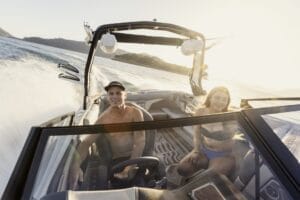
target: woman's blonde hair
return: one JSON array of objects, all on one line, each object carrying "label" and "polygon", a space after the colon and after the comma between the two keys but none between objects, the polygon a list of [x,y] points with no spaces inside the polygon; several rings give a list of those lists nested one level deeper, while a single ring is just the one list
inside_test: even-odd
[{"label": "woman's blonde hair", "polygon": [[228,101],[226,106],[222,111],[222,112],[226,112],[228,111],[229,103],[230,105],[230,100],[231,100],[229,91],[226,87],[220,86],[213,88],[208,94],[204,103],[205,106],[208,107],[210,106],[212,96],[216,93],[218,92],[222,92],[226,93],[228,97]]}]

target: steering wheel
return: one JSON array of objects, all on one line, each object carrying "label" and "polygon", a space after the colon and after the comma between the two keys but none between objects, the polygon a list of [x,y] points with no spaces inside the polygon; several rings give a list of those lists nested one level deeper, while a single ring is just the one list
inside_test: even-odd
[{"label": "steering wheel", "polygon": [[[84,180],[82,184],[81,189],[95,190],[96,189],[105,189],[109,187],[117,187],[118,188],[125,184],[125,185],[129,185],[133,183],[132,179],[138,178],[144,179],[150,175],[152,175],[154,171],[153,169],[157,169],[159,165],[159,159],[155,157],[149,156],[144,156],[146,157],[141,157],[133,159],[123,161],[115,165],[109,170],[110,172],[109,176],[107,176],[107,166],[102,165],[98,166],[92,163],[91,167],[89,167],[86,173]],[[126,167],[131,165],[136,165],[138,169],[134,177],[129,178],[121,179],[114,178],[114,174],[122,171]],[[109,179],[111,182],[111,186],[108,186]],[[146,169],[150,172],[146,175]]]},{"label": "steering wheel", "polygon": [[[136,158],[134,159],[126,160],[115,165],[111,168],[110,173],[109,179],[111,180],[111,185],[113,188],[117,188],[130,187],[134,185],[137,186],[150,187],[154,187],[151,185],[155,185],[155,181],[157,174],[159,163],[159,159],[155,157],[149,156],[145,156],[143,157]],[[114,174],[122,171],[125,167],[129,166],[131,165],[136,165],[138,170],[136,171],[135,175],[124,179],[119,179],[114,177]]]},{"label": "steering wheel", "polygon": [[132,165],[137,165],[137,166],[140,170],[145,169],[150,169],[158,166],[159,164],[159,159],[155,157],[149,156],[146,156],[137,158],[134,159],[126,160],[117,164],[112,167],[111,172],[111,176],[113,176],[113,174],[119,172],[125,168],[126,167]]}]

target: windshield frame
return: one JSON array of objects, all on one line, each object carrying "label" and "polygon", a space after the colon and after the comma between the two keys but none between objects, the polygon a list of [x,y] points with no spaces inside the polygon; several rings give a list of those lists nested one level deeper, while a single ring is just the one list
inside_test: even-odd
[{"label": "windshield frame", "polygon": [[[127,123],[83,126],[67,127],[58,127],[44,128],[38,133],[40,136],[39,143],[36,148],[36,150],[28,177],[26,181],[23,197],[27,197],[29,198],[32,192],[34,183],[47,142],[49,136],[68,135],[95,134],[101,132],[105,133],[110,132],[132,130],[145,130],[161,128],[175,127],[222,121],[237,120],[244,129],[255,147],[257,148],[268,163],[270,168],[280,181],[284,184],[283,186],[292,196],[296,197],[298,193],[297,181],[299,180],[299,175],[297,173],[293,173],[297,166],[296,160],[281,141],[276,137],[270,136],[275,134],[273,132],[270,128],[264,128],[268,126],[259,114],[273,113],[287,111],[300,110],[300,105],[294,106],[284,106],[260,109],[251,109],[238,112],[233,112],[202,116],[154,121],[151,121]],[[276,141],[276,148],[270,144],[270,141]],[[280,152],[286,152],[284,156],[277,154]],[[284,163],[287,163],[287,159],[290,159],[288,166]],[[293,170],[290,166],[294,166]],[[263,131],[268,131],[264,133]]]},{"label": "windshield frame", "polygon": [[260,143],[263,145],[258,145],[257,147],[260,152],[269,163],[273,171],[281,178],[283,183],[286,184],[286,188],[291,190],[295,194],[299,193],[300,176],[299,171],[299,164],[297,160],[280,139],[272,129],[262,117],[262,115],[289,112],[296,111],[300,111],[300,104],[296,105],[280,106],[274,107],[270,107],[251,109],[241,111],[241,114],[244,115],[256,135],[253,139],[254,143]]},{"label": "windshield frame", "polygon": [[[89,94],[90,74],[98,42],[101,38],[102,35],[108,32],[116,36],[118,41],[119,42],[147,44],[151,44],[170,45],[180,46],[184,39],[200,39],[203,43],[200,56],[201,59],[200,64],[200,73],[199,80],[195,84],[191,79],[191,87],[193,88],[193,92],[198,95],[205,94],[201,81],[202,81],[202,75],[204,68],[204,59],[205,55],[206,41],[204,35],[198,32],[176,25],[168,23],[164,23],[151,21],[137,21],[133,22],[126,22],[122,23],[106,24],[98,27],[93,33],[93,38],[90,42],[90,49],[88,55],[84,73],[84,88],[83,105],[83,109],[87,108]],[[128,34],[121,34],[117,31],[123,31],[128,30],[133,31],[139,29],[143,29],[164,31],[174,33],[181,36],[186,37],[182,39],[170,37],[157,37],[140,35]]]},{"label": "windshield frame", "polygon": [[[251,102],[274,102],[283,101],[296,102],[300,101],[300,97],[272,97],[268,98],[253,98],[241,99],[240,107],[243,108],[257,108],[259,107],[254,107]],[[294,105],[298,104],[299,103],[294,104],[294,103],[292,104],[276,105],[277,106]]]}]

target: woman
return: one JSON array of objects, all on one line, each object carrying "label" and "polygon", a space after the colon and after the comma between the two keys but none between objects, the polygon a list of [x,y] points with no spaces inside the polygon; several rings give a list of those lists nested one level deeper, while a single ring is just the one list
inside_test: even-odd
[{"label": "woman", "polygon": [[[235,159],[231,154],[234,143],[233,139],[234,133],[234,126],[232,126],[232,122],[219,122],[215,123],[206,124],[195,126],[194,131],[194,149],[186,156],[180,161],[178,168],[178,173],[183,176],[190,176],[195,172],[201,169],[212,169],[219,173],[221,173],[228,176],[235,165]],[[230,95],[228,89],[224,87],[214,87],[209,93],[203,106],[196,111],[195,116],[205,115],[223,112],[227,112],[230,101]]]}]

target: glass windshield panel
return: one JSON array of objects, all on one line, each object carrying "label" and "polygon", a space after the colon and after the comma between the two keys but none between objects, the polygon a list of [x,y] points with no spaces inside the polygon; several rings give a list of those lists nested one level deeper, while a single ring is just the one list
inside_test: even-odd
[{"label": "glass windshield panel", "polygon": [[273,131],[281,140],[287,147],[289,150],[300,163],[300,111],[294,111],[292,112],[288,112],[272,114],[263,115],[262,117],[266,122],[272,129]]},{"label": "glass windshield panel", "polygon": [[[214,121],[210,123],[187,126],[132,132],[124,132],[75,136],[50,136],[47,143],[34,185],[32,199],[38,199],[61,191],[74,190],[72,195],[84,198],[90,198],[103,197],[101,192],[113,189],[129,188],[137,185],[141,193],[159,191],[157,195],[175,195],[183,199],[186,198],[197,199],[205,197],[209,199],[226,199],[230,198],[245,199],[254,199],[259,195],[261,199],[291,199],[283,184],[278,179],[270,169],[268,164],[249,139],[248,134],[236,120],[226,121]],[[143,146],[143,156],[153,156],[155,157],[137,158],[128,172],[129,179],[123,177],[119,174],[125,169],[116,167],[117,164],[130,160],[134,142],[133,135],[142,135],[146,134],[145,147],[142,139],[135,143],[138,147]],[[255,179],[258,175],[260,180],[259,194],[255,193]],[[80,193],[75,191],[98,191],[96,193]],[[255,155],[259,158],[255,162]],[[146,188],[150,190],[141,189],[140,187]],[[73,170],[77,167],[79,171]],[[119,194],[117,189],[115,195]]]},{"label": "glass windshield panel", "polygon": [[[189,82],[189,74],[193,64],[193,56],[183,56],[179,47],[174,46],[156,45],[149,45],[133,44],[121,43],[117,46],[121,49],[118,49],[115,55],[109,56],[106,58],[96,56],[93,63],[92,70],[101,70],[93,75],[97,80],[99,86],[99,80],[98,75],[109,77],[109,81],[116,80],[124,84],[127,92],[134,92],[140,90],[151,90],[155,89],[164,90],[179,90],[191,93]],[[102,87],[95,91],[99,92],[103,90]],[[126,48],[126,51],[122,50]],[[103,84],[108,84],[104,82]],[[96,87],[97,83],[95,83]]]}]

